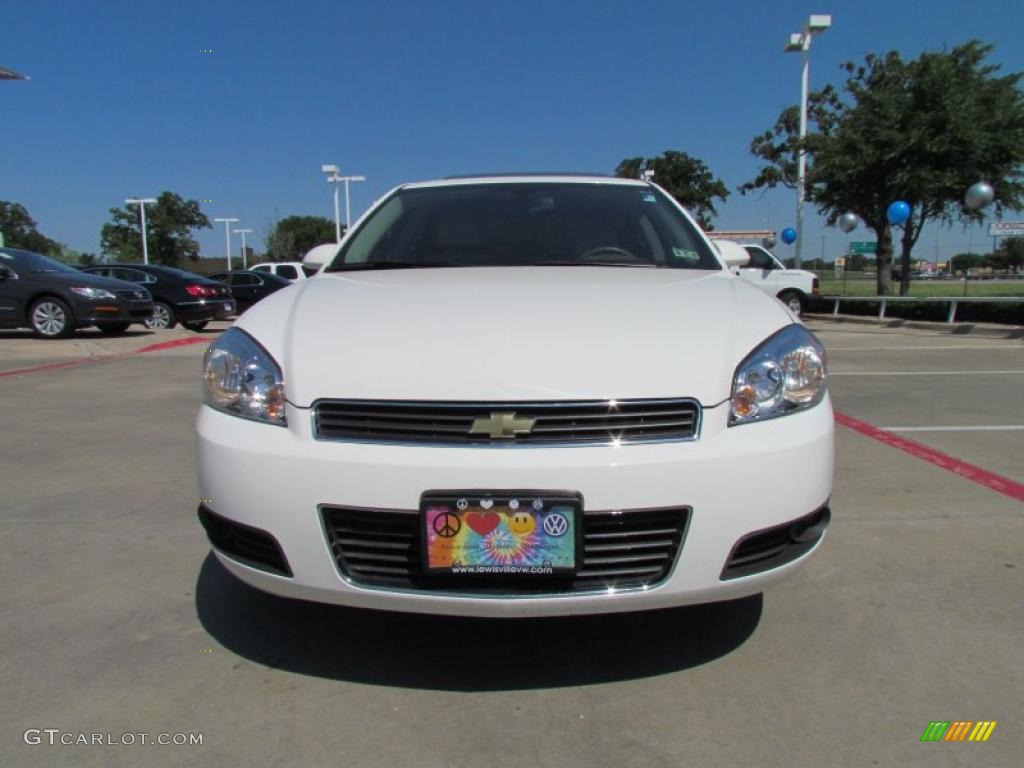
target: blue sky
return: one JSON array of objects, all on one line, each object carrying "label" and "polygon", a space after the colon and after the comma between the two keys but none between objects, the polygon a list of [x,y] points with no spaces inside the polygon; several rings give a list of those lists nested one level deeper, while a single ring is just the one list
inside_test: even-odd
[{"label": "blue sky", "polygon": [[[1009,71],[1024,71],[1024,17],[1019,0],[806,2],[659,0],[467,0],[328,2],[53,2],[9,3],[3,13],[0,64],[32,76],[31,82],[0,82],[0,198],[24,203],[45,234],[80,250],[99,251],[99,228],[126,196],[153,196],[166,188],[201,201],[208,216],[238,216],[258,248],[272,219],[291,214],[333,215],[331,192],[319,169],[332,161],[369,181],[353,187],[353,216],[401,181],[488,170],[574,170],[611,172],[622,157],[679,149],[700,157],[733,189],[756,173],[748,148],[751,137],[772,124],[780,109],[799,100],[799,56],[782,54],[782,45],[811,13],[832,12],[835,26],[813,42],[811,87],[841,80],[840,63],[872,51],[899,50],[904,57],[978,38],[996,44],[993,60]],[[731,194],[715,224],[720,229],[792,225],[795,195],[782,190],[759,197]],[[844,237],[809,208],[804,257],[821,254],[823,234],[828,259],[843,249]],[[980,229],[967,234],[959,226],[938,234],[940,256],[992,244]],[[223,256],[223,229],[199,233],[204,256]],[[935,252],[935,232],[925,232],[916,253],[930,258]],[[870,239],[859,229],[852,239]]]}]

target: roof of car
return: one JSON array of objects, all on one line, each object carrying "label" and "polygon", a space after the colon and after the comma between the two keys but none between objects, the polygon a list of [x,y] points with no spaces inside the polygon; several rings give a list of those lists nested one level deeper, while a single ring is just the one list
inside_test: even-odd
[{"label": "roof of car", "polygon": [[458,176],[450,176],[445,178],[404,184],[402,188],[410,189],[481,184],[514,183],[569,183],[646,187],[651,185],[646,181],[596,174],[553,172],[532,172],[528,173],[498,173]]}]

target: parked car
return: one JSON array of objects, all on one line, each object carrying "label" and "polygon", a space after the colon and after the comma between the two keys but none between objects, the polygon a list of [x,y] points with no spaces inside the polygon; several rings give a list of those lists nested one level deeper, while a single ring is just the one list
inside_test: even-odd
[{"label": "parked car", "polygon": [[250,271],[267,274],[273,274],[287,279],[291,281],[300,280],[304,280],[314,275],[318,271],[318,267],[306,264],[297,262],[270,262],[258,264],[251,267]]},{"label": "parked car", "polygon": [[688,213],[664,190],[649,182],[603,177],[525,175],[416,183],[397,188],[376,203],[317,278],[270,296],[244,314],[205,351],[201,381],[205,398],[198,417],[199,516],[220,562],[239,578],[263,590],[295,598],[400,611],[504,617],[625,611],[712,601],[753,594],[798,569],[821,541],[829,521],[834,429],[822,343],[782,305],[731,271],[749,257],[738,243],[711,244]]},{"label": "parked car", "polygon": [[172,328],[178,321],[187,329],[195,331],[203,329],[211,319],[225,319],[235,312],[235,306],[226,287],[215,281],[184,270],[160,265],[124,264],[108,264],[82,268],[83,272],[127,281],[146,287],[153,296],[153,310],[146,322],[147,327],[153,329]]},{"label": "parked car", "polygon": [[227,286],[231,296],[237,305],[237,310],[241,312],[272,293],[283,288],[290,286],[293,282],[283,277],[269,273],[258,273],[238,270],[229,272],[217,273],[209,275],[210,279],[215,280]]},{"label": "parked car", "polygon": [[806,270],[788,269],[769,251],[760,245],[752,244],[743,244],[750,258],[748,263],[739,268],[741,277],[783,302],[797,316],[806,310],[811,297],[819,294],[819,279],[814,273]]},{"label": "parked car", "polygon": [[0,327],[13,328],[30,327],[38,338],[69,338],[77,328],[95,326],[104,334],[117,335],[125,332],[132,323],[142,323],[152,313],[153,303],[148,291],[131,283],[84,274],[72,267],[37,253],[21,249],[2,247],[0,251]]}]

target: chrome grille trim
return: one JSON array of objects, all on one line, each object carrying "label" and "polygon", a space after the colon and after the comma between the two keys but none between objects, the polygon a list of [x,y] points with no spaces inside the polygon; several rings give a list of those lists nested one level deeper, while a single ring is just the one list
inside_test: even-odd
[{"label": "chrome grille trim", "polygon": [[671,575],[679,558],[692,515],[692,509],[686,506],[646,509],[583,512],[582,566],[574,577],[548,578],[511,581],[453,579],[422,573],[421,513],[412,510],[374,509],[320,505],[320,518],[329,549],[341,578],[356,587],[400,593],[441,594],[448,596],[511,598],[573,595],[650,589],[664,583]]},{"label": "chrome grille trim", "polygon": [[[542,447],[576,445],[615,445],[637,443],[691,441],[699,438],[702,412],[699,402],[692,398],[614,400],[473,402],[319,399],[311,406],[312,432],[316,440],[392,444],[490,447]],[[502,412],[535,419],[531,432],[511,439],[469,433],[475,419]]]}]

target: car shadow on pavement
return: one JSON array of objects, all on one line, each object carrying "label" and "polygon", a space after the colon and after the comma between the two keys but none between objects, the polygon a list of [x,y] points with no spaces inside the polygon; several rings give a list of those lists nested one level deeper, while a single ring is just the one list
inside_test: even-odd
[{"label": "car shadow on pavement", "polygon": [[209,553],[201,568],[196,587],[196,611],[205,630],[228,650],[258,664],[306,675],[366,684],[452,691],[483,691],[537,689],[628,680],[684,670],[719,659],[742,645],[753,633],[761,617],[763,601],[761,594],[728,602],[636,613],[533,619],[479,619],[352,609],[281,598],[255,590],[237,579]]}]

